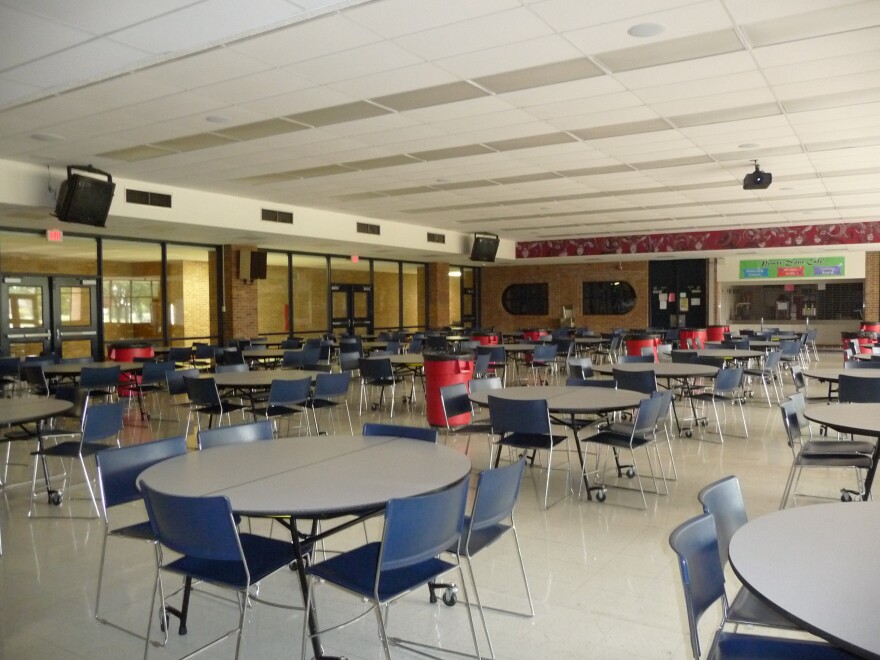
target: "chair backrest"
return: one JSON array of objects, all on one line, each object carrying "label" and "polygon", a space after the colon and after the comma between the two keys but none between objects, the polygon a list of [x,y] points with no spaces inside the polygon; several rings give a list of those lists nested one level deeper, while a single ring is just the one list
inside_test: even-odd
[{"label": "chair backrest", "polygon": [[804,392],[807,386],[805,376],[803,375],[802,368],[798,365],[793,364],[790,370],[793,383],[797,392]]},{"label": "chair backrest", "polygon": [[424,339],[415,337],[411,339],[406,351],[409,354],[421,354]]},{"label": "chair backrest", "polygon": [[81,357],[75,357],[61,358],[59,362],[61,364],[87,364],[95,362],[94,357],[90,356],[83,356]]},{"label": "chair backrest", "polygon": [[[144,499],[149,519],[154,535],[161,544],[173,551],[194,558],[241,562],[243,572],[248,575],[240,544],[235,520],[228,497],[222,496],[181,496],[164,493],[152,489],[142,480],[139,485]],[[230,573],[237,569],[230,568]]]},{"label": "chair backrest", "polygon": [[486,378],[489,372],[490,356],[488,353],[484,353],[475,355],[474,378]]},{"label": "chair backrest", "polygon": [[677,556],[683,588],[693,656],[697,660],[701,657],[698,629],[698,623],[703,614],[720,599],[726,599],[724,585],[724,574],[718,550],[718,542],[713,515],[703,514],[680,525],[670,534],[669,541],[670,545]]},{"label": "chair backrest", "polygon": [[147,384],[166,383],[166,373],[175,370],[175,363],[170,360],[165,362],[150,362],[144,363],[142,370],[141,383],[145,385]]},{"label": "chair backrest", "polygon": [[673,396],[672,390],[664,389],[660,389],[650,394],[654,398],[659,398],[661,402],[658,413],[657,424],[660,425],[665,424],[671,412],[671,407]]},{"label": "chair backrest", "polygon": [[216,383],[215,379],[212,377],[199,378],[201,377],[184,377],[185,390],[188,398],[191,403],[197,405],[209,406],[214,405],[222,405],[222,403]]},{"label": "chair backrest", "polygon": [[880,362],[870,360],[852,359],[844,362],[844,370],[853,369],[880,368]]},{"label": "chair backrest", "polygon": [[556,344],[537,344],[532,353],[532,358],[533,362],[541,362],[554,360],[557,354],[558,348]]},{"label": "chair backrest", "polygon": [[650,354],[634,355],[620,355],[617,361],[622,364],[631,363],[654,363],[654,356],[653,349],[649,348]]},{"label": "chair backrest", "polygon": [[385,524],[379,559],[379,567],[376,578],[376,589],[383,571],[401,569],[427,560],[458,544],[462,535],[469,480],[464,478],[459,484],[438,492],[409,498],[393,499],[388,502],[385,511]]},{"label": "chair backrest", "polygon": [[215,373],[245,372],[249,371],[249,367],[246,363],[242,362],[243,363],[221,364],[216,365],[215,369]]},{"label": "chair backrest", "polygon": [[468,386],[471,393],[499,389],[503,389],[503,382],[501,378],[497,376],[480,379],[473,379],[469,382]]},{"label": "chair backrest", "polygon": [[[226,349],[217,353],[217,370],[222,366],[236,366],[245,365],[245,359],[241,350],[235,349]],[[255,345],[257,346],[247,347],[251,350],[266,350],[266,345]]]},{"label": "chair backrest", "polygon": [[591,357],[570,357],[567,359],[568,373],[572,376],[582,378],[589,378],[593,376],[593,363]]},{"label": "chair backrest", "polygon": [[49,385],[43,369],[43,364],[38,362],[29,363],[25,362],[20,369],[25,381],[33,393],[47,396],[49,393]]},{"label": "chair backrest", "polygon": [[736,476],[731,475],[714,482],[704,487],[698,494],[698,500],[703,507],[704,512],[713,516],[716,528],[719,555],[722,566],[726,565],[728,558],[728,552],[730,541],[734,533],[748,521],[747,514],[739,480]]},{"label": "chair backrest", "polygon": [[193,368],[179,371],[172,370],[165,373],[166,383],[169,394],[173,396],[186,393],[185,378],[196,378],[200,375],[198,369]]},{"label": "chair backrest", "polygon": [[790,399],[786,399],[780,403],[781,414],[789,445],[794,453],[798,451],[801,445],[802,435],[802,430],[796,404]]},{"label": "chair backrest", "polygon": [[657,426],[664,400],[660,397],[653,397],[641,400],[633,421],[633,436],[644,436],[652,434]]},{"label": "chair backrest", "polygon": [[698,356],[695,350],[673,350],[671,353],[671,358],[673,363],[693,363]]},{"label": "chair backrest", "polygon": [[361,358],[359,364],[360,376],[366,380],[385,379],[393,378],[393,369],[391,361],[389,357],[374,357],[370,358]]},{"label": "chair backrest", "polygon": [[95,389],[112,387],[116,387],[119,383],[121,371],[119,364],[108,367],[83,367],[79,379],[79,386],[83,389]]},{"label": "chair backrest", "polygon": [[501,364],[506,362],[506,352],[503,345],[481,345],[476,347],[477,355],[487,353],[490,357],[490,364]]},{"label": "chair backrest", "polygon": [[0,378],[9,378],[16,380],[20,378],[21,366],[21,360],[17,357],[4,357],[0,359]]},{"label": "chair backrest", "polygon": [[351,372],[342,372],[340,373],[319,373],[316,378],[314,392],[314,399],[342,397],[346,396],[348,392],[351,380]]},{"label": "chair backrest", "polygon": [[122,429],[125,410],[127,406],[127,402],[116,402],[107,404],[89,406],[85,413],[82,432],[82,444],[100,444],[108,438],[116,438]]},{"label": "chair backrest", "polygon": [[198,448],[200,450],[235,444],[272,440],[274,436],[273,426],[270,420],[262,420],[260,421],[202,430],[198,431],[197,436]]},{"label": "chair backrest", "polygon": [[719,394],[736,392],[742,385],[745,370],[741,367],[732,367],[719,370],[715,378],[714,391]]},{"label": "chair backrest", "polygon": [[876,403],[880,402],[880,377],[874,378],[875,377],[866,378],[844,373],[839,375],[838,384],[838,398],[841,403]]},{"label": "chair backrest", "polygon": [[168,360],[175,363],[190,363],[193,356],[193,352],[191,347],[169,347]]},{"label": "chair backrest", "polygon": [[317,365],[321,358],[321,349],[320,340],[317,341],[320,343],[310,345],[307,343],[300,352],[301,356],[301,365],[306,368],[311,368]]},{"label": "chair backrest", "polygon": [[545,399],[523,400],[510,400],[490,395],[488,398],[490,421],[493,431],[497,434],[513,433],[536,434],[548,435],[551,431],[548,407]]},{"label": "chair backrest", "polygon": [[778,350],[774,350],[767,354],[764,362],[763,369],[766,373],[774,370],[777,368],[782,356],[782,352]]},{"label": "chair backrest", "polygon": [[478,478],[466,541],[470,538],[471,533],[497,524],[511,517],[519,494],[522,477],[524,471],[526,459],[524,455],[516,462],[503,467],[482,471]]},{"label": "chair backrest", "polygon": [[612,373],[618,389],[629,390],[649,394],[657,390],[656,376],[654,370],[638,371],[630,371],[622,369],[613,368]]},{"label": "chair backrest", "polygon": [[362,433],[365,436],[388,436],[404,438],[435,443],[436,444],[439,438],[439,432],[434,428],[409,426],[378,423],[364,423]]},{"label": "chair backrest", "polygon": [[205,344],[194,344],[194,357],[199,360],[214,360],[220,351],[222,351],[222,347]]},{"label": "chair backrest", "polygon": [[612,389],[616,389],[617,385],[616,381],[612,379],[600,378],[580,378],[573,376],[569,376],[566,381],[566,386],[576,386],[601,387]]},{"label": "chair backrest", "polygon": [[386,345],[384,353],[387,355],[397,355],[400,351],[400,340],[389,340]]},{"label": "chair backrest", "polygon": [[791,358],[799,355],[801,346],[800,341],[794,340],[784,341],[780,342],[780,347],[781,357],[786,358]]},{"label": "chair backrest", "polygon": [[355,371],[359,369],[359,361],[361,357],[360,351],[341,351],[338,356],[339,366],[342,371]]},{"label": "chair backrest", "polygon": [[309,375],[304,377],[295,379],[273,379],[271,383],[267,402],[271,405],[300,404],[306,402],[310,396],[312,379]]},{"label": "chair backrest", "polygon": [[472,413],[472,408],[469,398],[467,385],[464,383],[455,383],[438,388],[447,428],[450,428],[449,419],[460,415]]},{"label": "chair backrest", "polygon": [[171,438],[125,446],[120,448],[114,447],[96,453],[98,481],[103,503],[105,520],[107,516],[107,508],[141,499],[141,494],[137,487],[137,478],[139,474],[152,465],[169,458],[185,454],[187,450],[185,435]]}]

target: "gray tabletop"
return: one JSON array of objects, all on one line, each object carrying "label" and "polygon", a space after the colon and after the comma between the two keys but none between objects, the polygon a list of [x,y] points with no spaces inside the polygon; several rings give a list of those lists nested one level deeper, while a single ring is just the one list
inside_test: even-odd
[{"label": "gray tabletop", "polygon": [[524,353],[533,352],[535,348],[538,344],[530,343],[510,343],[506,344],[502,344],[503,348],[504,348],[506,353]]},{"label": "gray tabletop", "polygon": [[247,359],[272,359],[277,360],[282,358],[286,352],[297,350],[295,349],[268,348],[258,349],[250,348],[243,351],[242,352],[243,357]]},{"label": "gray tabletop", "polygon": [[686,363],[659,362],[657,363],[634,363],[593,365],[593,370],[598,373],[611,375],[614,369],[636,372],[653,370],[658,378],[674,378],[672,379],[699,377],[714,377],[719,369],[715,366]]},{"label": "gray tabletop", "polygon": [[638,392],[601,387],[577,386],[525,386],[521,387],[511,387],[473,393],[469,399],[480,405],[487,405],[489,395],[510,400],[529,400],[542,399],[546,400],[550,411],[558,413],[592,413],[630,409],[638,406],[641,400],[648,396]]},{"label": "gray tabletop", "polygon": [[57,376],[78,377],[81,373],[83,368],[108,368],[119,366],[122,372],[127,372],[140,371],[143,367],[143,363],[137,362],[128,362],[100,361],[102,362],[80,363],[65,363],[49,365],[45,365],[43,369],[46,376],[52,377]]},{"label": "gray tabletop", "polygon": [[738,577],[750,589],[808,630],[862,657],[880,657],[880,626],[876,625],[876,616],[880,608],[880,571],[876,570],[878,548],[880,544],[880,502],[860,502],[812,505],[782,510],[752,520],[734,534],[729,549],[730,563]]},{"label": "gray tabletop", "polygon": [[765,356],[764,351],[727,348],[710,348],[708,349],[700,349],[696,351],[697,355],[701,357],[708,357],[721,358],[727,360],[745,360],[761,358]]},{"label": "gray tabletop", "polygon": [[845,369],[842,367],[811,368],[803,371],[803,374],[808,377],[831,382],[838,382],[840,374],[844,373],[848,376],[854,376],[862,378],[875,378],[880,377],[880,368],[854,369]]},{"label": "gray tabletop", "polygon": [[218,387],[253,388],[264,387],[269,388],[273,380],[296,380],[309,377],[314,381],[317,375],[323,372],[306,370],[252,370],[248,371],[235,371],[201,375],[205,378],[213,377]]},{"label": "gray tabletop", "polygon": [[574,341],[576,345],[588,345],[586,346],[595,345],[608,344],[611,340],[606,338],[598,337],[576,337]]},{"label": "gray tabletop", "polygon": [[64,412],[72,408],[72,402],[48,398],[32,398],[0,399],[0,425],[20,424],[36,421],[54,416]]},{"label": "gray tabletop", "polygon": [[471,463],[467,455],[446,446],[409,439],[344,435],[339,436],[301,437],[220,447],[191,453],[164,461],[146,470],[138,477],[155,489],[180,495],[197,496],[222,494],[227,496],[236,512],[245,515],[290,515],[294,517],[327,517],[382,508],[389,500],[437,491],[456,483],[470,474]]},{"label": "gray tabletop", "polygon": [[805,408],[804,415],[807,419],[841,432],[872,436],[880,436],[880,403],[843,403],[836,405],[812,405]]},{"label": "gray tabletop", "polygon": [[[424,356],[421,354],[412,353],[414,354],[405,354],[370,356],[365,359],[376,360],[389,359],[392,365],[401,366],[401,365],[414,366],[424,366]],[[471,356],[466,354],[461,356],[461,359],[466,360],[472,359]]]}]

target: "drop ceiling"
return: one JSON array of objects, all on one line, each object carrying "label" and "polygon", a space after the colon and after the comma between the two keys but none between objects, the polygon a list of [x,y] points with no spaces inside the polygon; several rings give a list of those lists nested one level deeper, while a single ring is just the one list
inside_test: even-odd
[{"label": "drop ceiling", "polygon": [[[836,0],[615,0],[382,0],[335,2],[324,0],[154,0],[94,0],[73,6],[66,0],[0,0],[0,158],[56,167],[85,162],[133,181],[235,195],[270,203],[343,212],[365,219],[397,221],[443,232],[491,231],[514,241],[697,230],[870,221],[880,217],[880,2]],[[774,179],[768,190],[744,191],[740,185],[754,158]],[[144,222],[139,235],[166,238],[167,224]],[[245,236],[265,245],[271,235],[245,227],[228,241]],[[5,209],[4,225],[20,211],[22,224],[34,223],[29,209]],[[275,237],[273,247],[318,247]],[[422,247],[412,255],[432,258]]]}]

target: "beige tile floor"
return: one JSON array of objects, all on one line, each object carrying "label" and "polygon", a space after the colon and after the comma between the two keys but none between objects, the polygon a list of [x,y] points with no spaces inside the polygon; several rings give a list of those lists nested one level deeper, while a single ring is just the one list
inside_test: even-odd
[{"label": "beige tile floor", "polygon": [[[756,395],[746,406],[750,437],[726,436],[722,445],[714,434],[672,440],[679,479],[670,483],[668,496],[648,495],[648,511],[633,508],[642,504],[636,493],[610,489],[607,503],[588,502],[574,494],[546,511],[539,505],[543,471],[528,468],[516,515],[536,611],[533,619],[491,612],[488,616],[497,655],[501,659],[566,658],[689,658],[686,622],[676,561],[666,539],[676,524],[700,512],[695,495],[706,484],[729,473],[739,475],[752,518],[777,508],[791,460],[777,406],[770,407]],[[144,650],[142,641],[95,620],[93,610],[102,531],[100,522],[91,518],[87,500],[67,498],[61,508],[49,507],[41,497],[38,510],[49,519],[27,518],[28,487],[20,486],[0,490],[3,554],[0,560],[0,659],[50,658],[54,660],[139,657]],[[102,612],[117,623],[144,631],[153,567],[152,550],[146,545],[111,540]],[[460,647],[467,642],[464,608],[429,604],[422,591],[391,607],[391,633]],[[300,657],[301,619],[299,612],[257,606],[249,610],[242,657],[259,658]],[[194,596],[189,634],[182,638],[174,630],[167,648],[151,650],[151,658],[177,658],[235,620],[235,605],[211,595]],[[516,608],[525,607],[511,546],[504,541],[476,560],[484,602]],[[324,639],[327,653],[366,659],[382,657],[372,617]],[[834,498],[841,486],[852,484],[852,474],[822,470],[806,474],[801,485],[802,492]],[[355,611],[360,605],[323,586],[317,595],[324,624]],[[263,584],[263,595],[271,600],[299,602],[294,573],[281,572]],[[128,441],[178,434],[178,423],[166,421],[147,428],[131,414]],[[488,466],[486,439],[474,436],[469,453],[477,470]],[[393,422],[423,425],[424,409],[398,406]],[[232,658],[234,646],[229,640],[200,656],[208,658]],[[362,542],[361,530],[333,539],[333,548],[344,548]],[[29,477],[29,467],[11,466],[9,483]],[[388,416],[379,410],[359,418],[354,404],[354,425]],[[26,446],[13,445],[13,461],[28,462]],[[841,360],[837,352],[821,355],[824,366]],[[798,506],[820,501],[811,497],[798,497]],[[380,535],[379,520],[371,523],[373,539]],[[121,519],[137,517],[135,508],[124,512]],[[395,657],[416,657],[396,648]],[[82,487],[71,492],[74,497],[86,494]],[[456,438],[455,445],[464,450],[464,439]]]}]

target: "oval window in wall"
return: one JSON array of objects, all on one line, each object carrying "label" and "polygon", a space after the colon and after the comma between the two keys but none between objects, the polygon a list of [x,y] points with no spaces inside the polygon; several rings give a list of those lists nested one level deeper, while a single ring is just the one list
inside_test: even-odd
[{"label": "oval window in wall", "polygon": [[547,283],[531,283],[527,284],[511,284],[503,291],[501,303],[504,310],[511,315],[547,315],[549,307],[549,288]]},{"label": "oval window in wall", "polygon": [[624,281],[604,281],[600,282],[583,282],[583,314],[588,315],[622,315],[628,313],[634,308],[636,301],[636,292],[630,284]]}]

